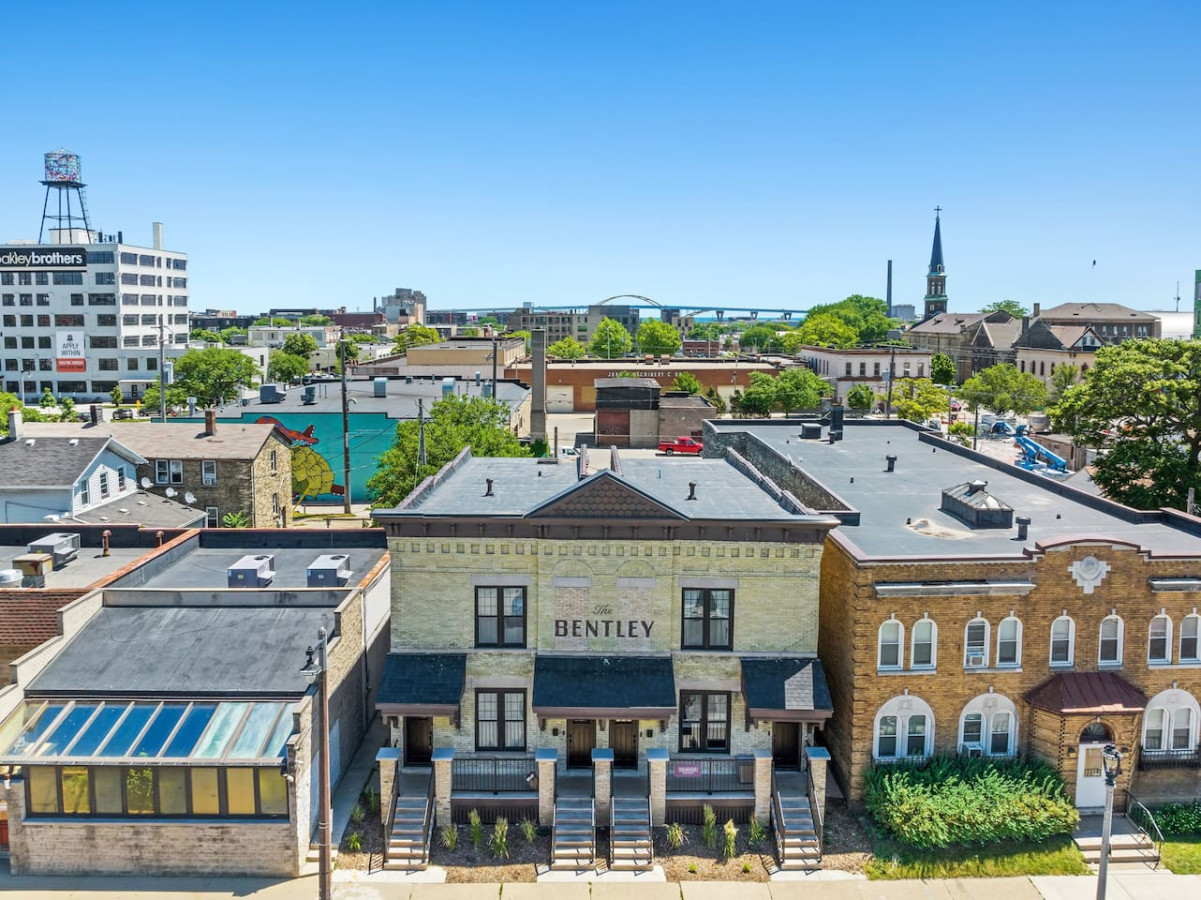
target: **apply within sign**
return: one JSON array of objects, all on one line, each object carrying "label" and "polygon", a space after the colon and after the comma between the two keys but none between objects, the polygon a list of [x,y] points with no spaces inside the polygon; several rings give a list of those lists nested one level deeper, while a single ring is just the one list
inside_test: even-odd
[{"label": "apply within sign", "polygon": [[84,355],[83,336],[81,332],[73,331],[58,331],[56,335],[56,371],[61,372],[86,372],[86,360]]}]

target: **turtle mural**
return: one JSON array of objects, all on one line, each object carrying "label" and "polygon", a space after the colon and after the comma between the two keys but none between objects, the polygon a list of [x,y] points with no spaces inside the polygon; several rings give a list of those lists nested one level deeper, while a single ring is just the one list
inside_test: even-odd
[{"label": "turtle mural", "polygon": [[335,475],[329,463],[313,446],[320,442],[314,435],[314,426],[310,425],[302,431],[289,428],[273,416],[261,416],[255,422],[259,424],[272,424],[279,433],[291,443],[292,485],[293,503],[300,503],[308,499],[314,499],[323,494],[344,495],[345,489],[343,485],[335,484]]}]

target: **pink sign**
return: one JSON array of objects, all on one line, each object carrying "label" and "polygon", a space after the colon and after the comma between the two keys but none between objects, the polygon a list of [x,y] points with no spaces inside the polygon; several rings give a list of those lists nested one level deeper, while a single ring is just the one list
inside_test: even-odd
[{"label": "pink sign", "polygon": [[678,778],[697,778],[702,777],[703,769],[701,763],[675,763],[673,769],[674,776]]}]

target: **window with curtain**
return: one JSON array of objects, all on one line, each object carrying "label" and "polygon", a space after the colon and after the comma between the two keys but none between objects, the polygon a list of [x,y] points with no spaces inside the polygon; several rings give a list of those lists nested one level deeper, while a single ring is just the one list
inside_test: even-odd
[{"label": "window with curtain", "polygon": [[897,754],[897,716],[882,716],[879,721],[877,729],[877,758],[894,758]]},{"label": "window with curtain", "polygon": [[935,645],[936,627],[933,621],[929,619],[922,619],[915,623],[912,630],[911,668],[932,668],[935,664]]},{"label": "window with curtain", "polygon": [[1102,620],[1100,631],[1099,654],[1099,663],[1105,665],[1119,665],[1122,661],[1122,620],[1114,614]]},{"label": "window with curtain", "polygon": [[1021,659],[1021,621],[1012,616],[1004,619],[999,623],[997,633],[997,665],[1014,667],[1020,665]]},{"label": "window with curtain", "polygon": [[1198,662],[1198,640],[1201,629],[1201,616],[1193,614],[1184,617],[1181,624],[1179,658],[1179,662]]},{"label": "window with curtain", "polygon": [[901,623],[895,620],[890,620],[883,623],[880,628],[879,637],[878,668],[899,668],[901,664],[901,646],[903,630]]},{"label": "window with curtain", "polygon": [[988,622],[983,619],[975,619],[968,623],[965,629],[965,652],[964,663],[965,667],[977,667],[986,666],[988,661]]},{"label": "window with curtain", "polygon": [[1148,656],[1148,663],[1171,663],[1171,619],[1166,615],[1161,614],[1154,617],[1151,621],[1149,629]]},{"label": "window with curtain", "polygon": [[524,750],[526,745],[525,734],[525,690],[481,690],[476,692],[476,719],[477,725],[476,750]]},{"label": "window with curtain", "polygon": [[682,631],[682,647],[689,649],[728,649],[732,648],[733,589],[699,589],[685,588],[682,597],[683,622]]},{"label": "window with curtain", "polygon": [[912,715],[908,720],[906,753],[907,757],[917,757],[924,756],[926,752],[926,717],[922,715]]},{"label": "window with curtain", "polygon": [[1059,665],[1072,665],[1074,661],[1074,622],[1069,616],[1061,616],[1052,623],[1051,632],[1051,649],[1050,662],[1052,666]]}]

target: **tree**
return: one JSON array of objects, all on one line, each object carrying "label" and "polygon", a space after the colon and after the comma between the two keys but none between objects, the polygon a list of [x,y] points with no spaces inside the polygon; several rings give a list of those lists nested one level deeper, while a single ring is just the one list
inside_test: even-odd
[{"label": "tree", "polygon": [[231,326],[220,331],[219,334],[221,342],[227,344],[232,343],[232,338],[240,336],[243,337],[248,335],[248,329]]},{"label": "tree", "polygon": [[525,353],[528,355],[530,352],[531,342],[532,336],[530,331],[526,330],[517,330],[506,334],[505,336],[509,338],[519,338],[523,340]]},{"label": "tree", "polygon": [[332,324],[332,320],[329,316],[321,315],[309,315],[304,316],[299,319],[300,324],[306,326],[326,326]]},{"label": "tree", "polygon": [[548,346],[547,351],[548,355],[556,358],[574,360],[582,358],[587,354],[587,348],[572,336],[568,335],[562,339]]},{"label": "tree", "polygon": [[728,327],[716,322],[698,322],[693,325],[687,336],[689,340],[710,340],[717,341],[721,339],[722,335],[728,331]]},{"label": "tree", "polygon": [[637,333],[637,344],[642,353],[660,356],[667,355],[674,355],[680,347],[681,339],[677,330],[669,324],[658,320],[649,319],[640,324]]},{"label": "tree", "polygon": [[953,385],[956,380],[956,367],[953,359],[947,354],[938,353],[933,355],[931,362],[931,371],[933,383],[944,385]]},{"label": "tree", "polygon": [[982,313],[990,313],[999,311],[1003,311],[1007,313],[1015,319],[1020,319],[1028,314],[1028,310],[1017,301],[1011,300],[1001,300],[992,302],[981,309]]},{"label": "tree", "polygon": [[297,323],[290,319],[281,317],[272,318],[264,316],[257,319],[252,323],[255,326],[267,326],[284,328],[295,326]]},{"label": "tree", "polygon": [[23,409],[23,404],[19,397],[13,394],[5,392],[0,392],[0,435],[8,435],[8,413],[14,409],[19,410]]},{"label": "tree", "polygon": [[1073,436],[1076,443],[1102,450],[1095,463],[1094,481],[1109,498],[1140,508],[1172,507],[1185,510],[1190,487],[1201,493],[1201,340],[1139,339],[1102,347],[1096,351],[1095,363],[1082,383],[1069,387],[1051,413],[1055,425]]},{"label": "tree", "polygon": [[479,337],[481,334],[481,330],[477,327],[465,327],[458,330],[458,337],[470,338]]},{"label": "tree", "polygon": [[310,369],[307,358],[299,356],[280,350],[271,350],[267,372],[267,378],[271,381],[288,382],[301,379],[305,375],[309,373]]},{"label": "tree", "polygon": [[124,395],[122,390],[119,385],[113,387],[110,393],[110,397],[113,404],[118,407],[124,402]]},{"label": "tree", "polygon": [[248,528],[250,524],[249,518],[243,510],[238,510],[233,512],[225,514],[220,521],[223,528]]},{"label": "tree", "polygon": [[[168,409],[184,407],[187,402],[188,392],[177,384],[168,385],[166,396],[166,405]],[[150,411],[146,414],[157,414],[159,406],[159,386],[156,382],[147,387],[142,396],[141,400],[143,408]]]},{"label": "tree", "polygon": [[75,402],[70,396],[65,396],[60,399],[59,406],[60,413],[58,418],[62,422],[70,422],[75,420]]},{"label": "tree", "polygon": [[758,352],[767,352],[778,348],[778,341],[777,328],[765,323],[752,326],[741,333],[739,337],[739,345],[741,349],[746,350],[754,349]]},{"label": "tree", "polygon": [[762,372],[753,372],[750,376],[750,383],[747,389],[741,396],[739,402],[740,410],[752,416],[769,416],[771,412],[777,405],[777,386],[776,379]]},{"label": "tree", "polygon": [[307,361],[311,355],[318,350],[318,344],[314,336],[301,332],[296,332],[288,335],[285,339],[282,346],[282,353],[301,358]]},{"label": "tree", "polygon": [[405,354],[409,348],[437,343],[442,339],[439,332],[434,328],[418,324],[414,324],[407,327],[397,335],[394,349],[399,354]]},{"label": "tree", "polygon": [[1065,362],[1053,365],[1051,379],[1050,397],[1053,402],[1057,402],[1061,399],[1068,389],[1079,381],[1080,369],[1070,363]]},{"label": "tree", "polygon": [[696,395],[701,393],[702,389],[702,385],[695,375],[690,372],[685,371],[678,374],[674,380],[671,389],[675,391],[685,391],[691,395]]},{"label": "tree", "polygon": [[454,395],[433,403],[425,425],[426,465],[418,465],[419,423],[414,420],[405,420],[397,426],[395,443],[380,457],[377,472],[366,482],[375,507],[395,507],[425,478],[437,472],[466,446],[470,446],[474,457],[526,457],[530,451],[520,443],[511,429],[509,406],[489,398]]},{"label": "tree", "polygon": [[854,343],[874,343],[886,340],[888,331],[894,326],[894,321],[888,317],[888,307],[886,302],[882,299],[855,294],[837,303],[813,306],[808,312],[806,320],[822,316],[833,316],[852,329],[855,334]]},{"label": "tree", "polygon": [[192,330],[189,336],[189,340],[196,341],[202,341],[212,343],[219,343],[223,341],[220,333],[209,329],[204,329],[198,328]]},{"label": "tree", "polygon": [[711,385],[705,390],[704,397],[714,408],[715,412],[718,416],[724,415],[727,409],[727,403],[717,390],[715,386]]},{"label": "tree", "polygon": [[846,397],[846,403],[851,409],[866,410],[871,408],[875,400],[875,393],[868,385],[861,383],[851,388]]},{"label": "tree", "polygon": [[808,368],[798,367],[783,370],[776,378],[776,403],[787,414],[793,410],[817,408],[820,404],[821,398],[829,392],[829,386],[826,381]]},{"label": "tree", "polygon": [[39,404],[42,409],[49,409],[57,406],[57,402],[50,388],[46,386],[40,399]]},{"label": "tree", "polygon": [[810,315],[806,318],[799,331],[801,343],[808,345],[839,348],[853,347],[860,342],[859,332],[840,318],[829,314]]},{"label": "tree", "polygon": [[237,397],[242,388],[255,387],[259,373],[254,363],[248,356],[234,349],[208,348],[201,350],[189,350],[175,362],[175,383],[190,396],[195,396],[202,405],[216,405]]},{"label": "tree", "polygon": [[945,389],[936,385],[928,377],[919,379],[899,379],[894,383],[892,395],[892,405],[898,416],[911,421],[922,422],[935,417],[948,409],[949,395]]},{"label": "tree", "polygon": [[629,333],[621,323],[605,316],[600,322],[589,345],[589,354],[606,359],[614,359],[623,357],[630,352],[633,342]]},{"label": "tree", "polygon": [[1012,410],[1016,415],[1024,415],[1047,404],[1048,398],[1046,386],[1039,378],[1029,373],[1021,373],[1014,365],[1006,363],[992,366],[967,379],[957,393],[974,409],[984,408],[1000,415]]},{"label": "tree", "polygon": [[482,317],[477,321],[480,327],[489,326],[494,328],[498,328],[502,325],[500,321],[497,317],[490,315]]}]

